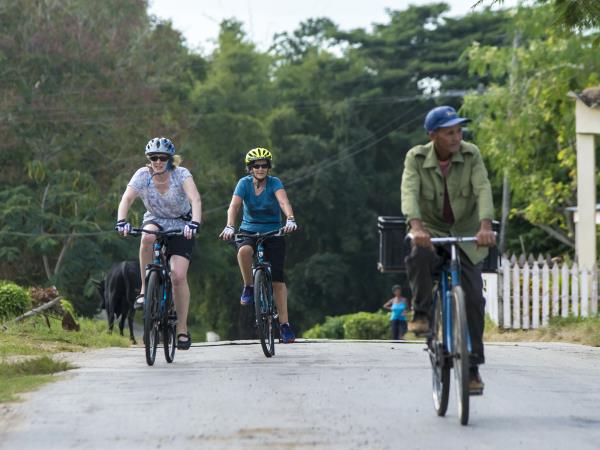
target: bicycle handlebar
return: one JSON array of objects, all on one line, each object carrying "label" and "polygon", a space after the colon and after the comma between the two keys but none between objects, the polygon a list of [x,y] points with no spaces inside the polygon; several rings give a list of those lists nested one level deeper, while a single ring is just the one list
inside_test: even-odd
[{"label": "bicycle handlebar", "polygon": [[238,233],[234,234],[234,239],[236,239],[242,237],[249,237],[258,239],[262,239],[270,237],[274,237],[285,236],[287,233],[284,232],[284,228],[282,226],[282,228],[268,232],[264,233]]},{"label": "bicycle handlebar", "polygon": [[[466,236],[464,237],[437,237],[439,238],[432,237],[431,240],[432,244],[437,245],[444,245],[460,243],[475,242],[478,240],[475,236]],[[413,234],[409,233],[405,236],[408,241],[412,240],[412,235]],[[494,235],[497,236],[497,232],[494,232]]]},{"label": "bicycle handlebar", "polygon": [[457,243],[470,242],[476,242],[477,238],[473,236],[474,237],[449,237],[431,238],[431,242],[435,245],[444,245]]},{"label": "bicycle handlebar", "polygon": [[163,237],[182,235],[184,230],[178,229],[174,229],[165,231],[157,230],[153,230],[141,228],[131,228],[128,234],[132,236],[138,236],[144,233],[152,234],[158,236],[165,236]]}]

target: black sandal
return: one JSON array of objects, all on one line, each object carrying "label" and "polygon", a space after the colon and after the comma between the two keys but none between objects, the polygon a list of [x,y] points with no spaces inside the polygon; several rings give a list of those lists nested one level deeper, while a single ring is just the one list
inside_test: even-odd
[{"label": "black sandal", "polygon": [[[191,336],[189,332],[185,333],[179,333],[177,336],[177,349],[182,350],[187,350],[190,348],[191,344]],[[182,337],[187,337],[187,340],[183,340],[179,339]]]}]

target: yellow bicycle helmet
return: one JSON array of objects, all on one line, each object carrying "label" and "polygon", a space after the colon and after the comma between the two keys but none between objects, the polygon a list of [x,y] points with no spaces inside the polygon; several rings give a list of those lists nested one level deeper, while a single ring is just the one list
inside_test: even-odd
[{"label": "yellow bicycle helmet", "polygon": [[259,148],[254,148],[249,151],[248,152],[245,157],[245,165],[249,165],[253,162],[259,160],[267,160],[271,165],[272,160],[272,156],[271,152],[267,149],[258,147]]}]

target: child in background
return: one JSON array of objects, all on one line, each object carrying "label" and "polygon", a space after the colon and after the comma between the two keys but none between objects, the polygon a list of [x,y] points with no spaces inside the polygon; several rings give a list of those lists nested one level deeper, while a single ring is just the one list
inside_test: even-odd
[{"label": "child in background", "polygon": [[393,340],[402,340],[407,330],[407,322],[405,314],[407,307],[407,299],[402,296],[401,285],[393,285],[392,290],[394,297],[387,301],[383,306],[384,309],[391,311],[390,320]]}]

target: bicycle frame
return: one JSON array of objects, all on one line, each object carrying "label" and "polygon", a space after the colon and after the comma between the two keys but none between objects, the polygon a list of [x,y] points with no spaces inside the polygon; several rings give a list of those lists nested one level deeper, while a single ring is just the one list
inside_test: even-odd
[{"label": "bicycle frame", "polygon": [[165,237],[159,236],[153,244],[153,250],[154,258],[152,264],[147,265],[146,270],[146,278],[147,280],[151,272],[158,272],[162,282],[163,290],[159,307],[160,315],[162,316],[166,313],[165,309],[167,304],[168,296],[172,295],[170,277],[170,266],[165,255],[166,244],[165,241]]},{"label": "bicycle frame", "polygon": [[235,235],[236,239],[239,237],[257,237],[256,252],[252,266],[252,272],[254,277],[255,272],[260,269],[264,269],[268,277],[269,281],[271,285],[271,267],[270,263],[264,260],[264,241],[271,237],[280,236],[284,236],[282,229],[267,233],[258,233],[254,234],[244,233],[239,233]]},{"label": "bicycle frame", "polygon": [[[434,296],[434,302],[432,306],[432,312],[435,312],[436,305],[435,298],[442,298],[442,315],[444,326],[443,344],[450,357],[453,355],[455,349],[453,348],[452,313],[452,287],[461,285],[460,278],[460,262],[457,246],[459,242],[475,242],[476,238],[472,238],[450,237],[452,238],[432,238],[431,240],[434,245],[450,245],[450,260],[442,266],[437,288],[440,296]],[[467,345],[469,353],[472,351],[471,335],[467,331]]]},{"label": "bicycle frame", "polygon": [[151,272],[157,272],[161,280],[163,288],[159,310],[161,318],[166,312],[167,301],[172,295],[172,290],[170,274],[170,266],[166,257],[166,240],[169,235],[176,235],[181,234],[181,230],[171,230],[167,232],[148,230],[141,228],[133,228],[131,235],[138,235],[143,232],[156,235],[156,239],[153,244],[153,261],[145,267],[145,277],[146,283]]}]

